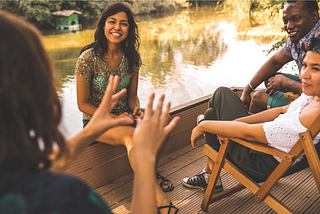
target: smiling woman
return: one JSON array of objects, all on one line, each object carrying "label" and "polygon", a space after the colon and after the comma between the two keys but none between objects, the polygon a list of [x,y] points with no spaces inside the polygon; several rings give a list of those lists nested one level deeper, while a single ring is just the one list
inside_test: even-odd
[{"label": "smiling woman", "polygon": [[[139,71],[141,64],[140,55],[138,51],[140,44],[140,39],[138,35],[138,29],[130,9],[122,3],[116,3],[107,7],[102,13],[98,21],[94,37],[95,41],[82,49],[76,65],[76,69],[77,101],[79,110],[83,113],[83,125],[86,126],[99,106],[102,101],[103,96],[109,83],[108,79],[110,75],[119,76],[120,80],[116,92],[126,89],[127,93],[119,99],[117,104],[111,113],[113,118],[130,118],[132,122],[130,125],[117,126],[108,130],[97,139],[96,141],[116,146],[121,145],[126,146],[129,161],[133,170],[136,170],[133,158],[133,135],[135,128],[136,120],[143,119],[144,113],[140,107],[140,103],[137,94]],[[155,187],[158,204],[158,207],[167,206],[170,202],[163,192],[169,191],[173,189],[173,184],[158,173],[157,174],[157,179],[162,180],[160,184]],[[163,144],[157,155],[156,166],[168,141],[168,137],[166,137]],[[164,120],[167,125],[170,121],[170,116],[166,113]],[[166,212],[166,209],[161,210]]]},{"label": "smiling woman", "polygon": [[127,16],[125,12],[120,12],[112,16],[108,17],[105,23],[104,32],[109,44],[114,43],[114,44],[118,44],[120,43],[127,38],[128,33],[129,29],[129,25]]}]

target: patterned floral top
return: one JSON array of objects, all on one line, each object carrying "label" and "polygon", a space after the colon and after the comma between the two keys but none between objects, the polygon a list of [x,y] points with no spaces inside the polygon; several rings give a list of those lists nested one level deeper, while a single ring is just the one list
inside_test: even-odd
[{"label": "patterned floral top", "polygon": [[0,214],[41,214],[39,213],[47,214],[86,214],[90,213],[99,214],[110,214],[112,213],[108,205],[101,198],[97,193],[84,183],[75,177],[70,175],[62,174],[54,174],[50,173],[42,175],[38,173],[25,173],[16,179],[11,179],[3,184],[3,178],[1,179],[0,188]]},{"label": "patterned floral top", "polygon": [[[298,67],[299,71],[299,73],[302,67],[302,62],[306,54],[305,50],[303,49],[302,48],[299,43],[294,43],[288,38],[283,48],[284,52],[290,57],[292,57],[295,61]],[[300,40],[300,41],[307,38],[312,35],[317,35],[320,31],[320,19],[315,25],[313,28],[306,36],[301,39]]]},{"label": "patterned floral top", "polygon": [[[134,77],[138,72],[140,68],[141,63],[139,63],[139,66],[133,68],[133,72],[128,73],[128,69],[129,69],[126,56],[124,54],[121,62],[119,66],[115,72],[106,61],[103,60],[99,53],[92,48],[85,51],[81,54],[77,61],[76,66],[75,73],[79,76],[86,82],[90,84],[90,94],[89,103],[93,105],[98,107],[101,102],[107,87],[110,74],[111,75],[118,75],[120,78],[119,84],[115,92],[116,93],[120,91],[125,88],[128,89],[132,77]],[[119,99],[118,103],[111,113],[119,115],[125,112],[129,112],[128,100],[127,93]],[[91,116],[85,113],[83,115],[83,119],[90,120]]]}]

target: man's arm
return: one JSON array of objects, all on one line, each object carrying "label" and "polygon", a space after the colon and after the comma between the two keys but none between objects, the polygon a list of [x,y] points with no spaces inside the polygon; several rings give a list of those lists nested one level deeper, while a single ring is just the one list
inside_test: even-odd
[{"label": "man's arm", "polygon": [[241,99],[246,106],[248,109],[251,101],[250,97],[250,93],[258,86],[264,81],[275,75],[278,70],[285,64],[293,60],[293,59],[286,54],[283,49],[282,47],[281,49],[270,58],[256,73],[249,83],[251,84],[252,88],[251,88],[249,84],[246,86],[241,97]]}]

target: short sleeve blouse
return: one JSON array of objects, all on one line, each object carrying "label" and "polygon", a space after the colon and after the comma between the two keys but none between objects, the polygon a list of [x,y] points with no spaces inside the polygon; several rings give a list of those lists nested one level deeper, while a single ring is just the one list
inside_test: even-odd
[{"label": "short sleeve blouse", "polygon": [[[307,105],[312,96],[308,96],[302,93],[299,98],[292,102],[287,110],[286,114],[281,114],[274,120],[269,122],[265,122],[263,125],[264,132],[269,145],[285,152],[289,152],[295,144],[299,139],[299,133],[305,132],[308,129],[302,125],[299,119],[300,113],[303,107]],[[313,140],[314,144],[318,143],[320,139],[320,133]],[[279,162],[283,159],[275,157]],[[297,161],[301,160],[302,156],[300,156]]]},{"label": "short sleeve blouse", "polygon": [[[106,61],[104,61],[98,52],[92,48],[83,52],[78,59],[76,64],[75,73],[80,77],[86,82],[90,84],[90,92],[89,103],[93,105],[98,107],[101,102],[107,87],[110,74],[111,75],[118,75],[120,78],[119,84],[115,92],[116,93],[120,91],[125,88],[128,89],[132,77],[134,77],[139,71],[141,63],[137,66],[134,67],[132,72],[128,72],[129,68],[126,56],[124,54],[121,62],[119,66],[115,72]],[[127,93],[119,99],[118,103],[113,110],[112,113],[119,115],[125,112],[130,111],[128,104],[128,100]],[[83,115],[83,119],[90,120],[91,116],[85,113]]]}]

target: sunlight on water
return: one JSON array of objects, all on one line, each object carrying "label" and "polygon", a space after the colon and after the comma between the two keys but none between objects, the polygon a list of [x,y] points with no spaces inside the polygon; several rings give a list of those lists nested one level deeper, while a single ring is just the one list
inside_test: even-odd
[{"label": "sunlight on water", "polygon": [[[167,101],[171,101],[173,106],[177,106],[205,95],[212,94],[218,86],[245,86],[254,74],[271,55],[267,56],[265,50],[269,49],[273,43],[279,40],[283,35],[279,27],[273,27],[269,25],[264,25],[252,28],[239,27],[240,21],[234,17],[215,12],[213,8],[207,7],[205,8],[191,9],[179,12],[159,18],[149,17],[138,17],[141,42],[140,52],[143,64],[140,71],[138,92],[142,107],[145,107],[149,93],[154,91],[157,95],[164,93]],[[93,41],[94,30],[85,30],[78,32],[71,32],[64,34],[45,36],[43,40],[46,48],[50,53],[55,63],[59,85],[58,91],[63,101],[63,125],[67,138],[73,135],[82,129],[81,115],[76,104],[76,92],[74,72],[75,64],[82,47]],[[296,74],[296,70],[290,71],[292,66],[288,65],[287,70]]]}]

